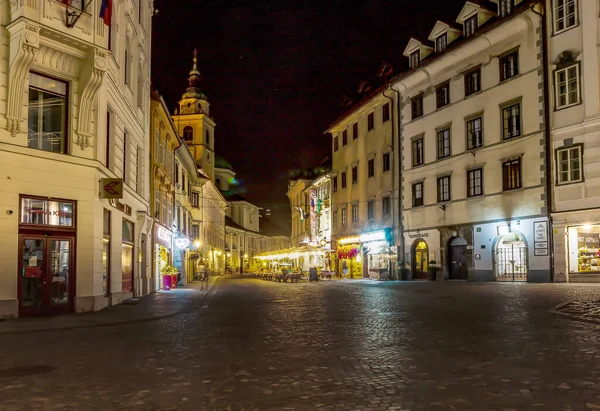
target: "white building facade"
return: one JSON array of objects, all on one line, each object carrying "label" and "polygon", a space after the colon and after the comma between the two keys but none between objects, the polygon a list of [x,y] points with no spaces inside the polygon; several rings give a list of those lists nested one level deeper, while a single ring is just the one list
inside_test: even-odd
[{"label": "white building facade", "polygon": [[412,38],[403,54],[410,59],[411,69],[396,78],[392,86],[401,95],[402,107],[401,135],[402,151],[399,155],[403,192],[401,201],[404,232],[404,261],[411,278],[428,278],[430,264],[439,267],[442,278],[482,281],[550,281],[550,231],[546,190],[546,149],[542,31],[541,9],[536,2],[499,0],[494,8],[467,1],[456,21],[458,25],[437,22],[426,45]]},{"label": "white building facade", "polygon": [[599,2],[580,0],[546,0],[549,87],[552,91],[549,101],[551,115],[552,145],[552,165],[550,178],[553,185],[553,199],[552,220],[553,224],[555,281],[582,282],[600,282],[600,96],[598,48],[599,34]]},{"label": "white building facade", "polygon": [[[0,6],[2,11],[3,40],[0,52],[4,61],[0,83],[4,85],[0,106],[0,169],[3,176],[0,185],[0,235],[2,246],[0,253],[0,317],[9,317],[98,310],[142,293],[142,278],[147,277],[151,219],[148,213],[148,175],[149,79],[152,2],[147,0],[114,2],[112,26],[107,26],[99,16],[99,2],[92,2],[83,13],[78,13],[76,4],[69,8],[81,17],[74,22],[68,17],[65,3],[49,0],[12,1],[2,0]],[[101,178],[120,178],[124,180],[123,199],[111,201],[99,198]]]}]

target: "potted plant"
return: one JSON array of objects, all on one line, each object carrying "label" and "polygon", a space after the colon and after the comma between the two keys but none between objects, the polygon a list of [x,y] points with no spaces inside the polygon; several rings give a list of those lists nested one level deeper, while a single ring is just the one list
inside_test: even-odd
[{"label": "potted plant", "polygon": [[441,268],[437,266],[437,262],[434,260],[433,260],[429,262],[429,266],[428,270],[429,274],[429,280],[432,281],[436,281],[437,279],[437,274],[440,269]]}]

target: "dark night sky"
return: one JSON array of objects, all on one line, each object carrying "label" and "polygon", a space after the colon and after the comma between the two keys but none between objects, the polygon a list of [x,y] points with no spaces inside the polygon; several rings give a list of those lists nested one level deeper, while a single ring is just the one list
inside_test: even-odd
[{"label": "dark night sky", "polygon": [[454,22],[466,0],[270,0],[155,0],[155,7],[160,11],[153,19],[153,51],[152,60],[153,82],[172,109],[186,88],[186,78],[191,67],[192,49],[199,48],[199,68],[204,77],[211,107],[211,115],[218,124],[215,134],[217,155],[223,156],[231,163],[248,192],[244,195],[258,204],[281,208],[287,204],[286,193],[288,172],[312,166],[330,152],[330,140],[323,133],[341,112],[340,105],[343,96],[354,94],[360,81],[374,78],[383,60],[391,62],[397,72],[404,68],[406,61],[402,54],[410,35],[426,40],[437,19]]}]

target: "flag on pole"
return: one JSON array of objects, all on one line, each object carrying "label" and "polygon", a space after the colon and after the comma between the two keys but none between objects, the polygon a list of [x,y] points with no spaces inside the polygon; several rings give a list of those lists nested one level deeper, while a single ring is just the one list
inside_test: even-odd
[{"label": "flag on pole", "polygon": [[[112,15],[112,7],[113,1],[111,0],[101,0],[100,15],[99,13],[100,18],[102,18],[105,24],[109,26],[111,25]],[[63,0],[66,1],[71,1],[69,0]]]},{"label": "flag on pole", "polygon": [[68,5],[70,5],[72,1],[73,0],[62,0],[62,3]]}]

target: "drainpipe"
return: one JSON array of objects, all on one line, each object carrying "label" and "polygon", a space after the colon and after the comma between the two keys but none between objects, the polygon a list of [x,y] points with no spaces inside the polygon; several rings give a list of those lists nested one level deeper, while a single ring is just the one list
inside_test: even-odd
[{"label": "drainpipe", "polygon": [[[393,153],[398,152],[399,165],[397,174],[395,168],[395,161],[392,161],[392,171],[393,179],[398,178],[398,184],[398,237],[400,237],[396,240],[400,242],[400,260],[401,264],[400,269],[397,274],[399,278],[405,265],[404,259],[405,255],[405,246],[403,224],[403,202],[402,198],[403,194],[402,178],[401,174],[402,166],[402,153],[401,130],[401,103],[400,93],[389,84],[387,90],[392,90],[396,95],[396,103],[394,106],[394,99],[391,97],[385,94],[385,89],[382,94],[391,101],[392,107],[396,106],[397,120],[397,133],[393,114],[391,117],[392,121],[392,145]],[[392,213],[394,232],[396,227],[395,213]]]},{"label": "drainpipe", "polygon": [[541,1],[536,2],[541,8],[541,12],[536,11],[534,3],[530,7],[531,11],[540,17],[541,21],[542,35],[542,58],[544,81],[544,119],[545,125],[544,129],[545,141],[545,160],[546,198],[546,204],[547,218],[549,222],[549,234],[550,282],[554,282],[554,243],[553,226],[551,212],[553,205],[552,176],[551,170],[552,166],[551,145],[551,127],[550,104],[550,93],[548,61],[548,34],[545,4]]}]

